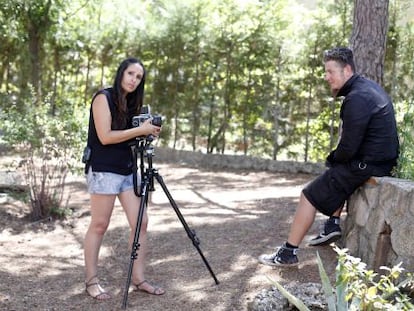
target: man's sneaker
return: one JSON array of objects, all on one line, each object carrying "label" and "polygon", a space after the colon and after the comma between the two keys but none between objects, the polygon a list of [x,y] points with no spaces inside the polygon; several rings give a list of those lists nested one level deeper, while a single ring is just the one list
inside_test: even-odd
[{"label": "man's sneaker", "polygon": [[290,248],[285,245],[285,244],[276,249],[276,252],[271,254],[263,254],[258,257],[259,262],[266,265],[275,266],[294,266],[298,265],[298,259],[297,254],[298,248]]},{"label": "man's sneaker", "polygon": [[339,219],[329,218],[324,224],[324,228],[322,232],[316,237],[312,239],[309,243],[310,246],[318,246],[327,245],[340,239],[342,235],[341,229],[339,223]]}]

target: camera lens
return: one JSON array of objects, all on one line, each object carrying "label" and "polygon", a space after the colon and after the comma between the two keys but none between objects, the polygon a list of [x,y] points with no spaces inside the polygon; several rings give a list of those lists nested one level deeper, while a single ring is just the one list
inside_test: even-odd
[{"label": "camera lens", "polygon": [[156,126],[161,127],[162,123],[162,117],[160,116],[154,116],[153,115],[152,124]]},{"label": "camera lens", "polygon": [[139,126],[139,122],[135,117],[132,121],[132,126],[134,127],[138,127]]}]

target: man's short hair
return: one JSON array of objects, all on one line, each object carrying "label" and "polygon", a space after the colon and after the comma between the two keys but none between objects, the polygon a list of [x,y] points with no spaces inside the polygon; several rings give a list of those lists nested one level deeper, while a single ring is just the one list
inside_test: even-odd
[{"label": "man's short hair", "polygon": [[351,49],[346,47],[336,47],[331,49],[324,52],[324,59],[323,57],[324,62],[331,61],[335,61],[339,63],[344,67],[347,65],[350,65],[353,72],[355,72],[356,71],[353,57],[353,53]]}]

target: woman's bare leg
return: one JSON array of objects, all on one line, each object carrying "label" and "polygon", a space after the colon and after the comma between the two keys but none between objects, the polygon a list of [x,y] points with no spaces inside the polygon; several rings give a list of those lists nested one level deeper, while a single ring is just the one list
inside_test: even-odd
[{"label": "woman's bare leg", "polygon": [[[113,209],[116,196],[114,195],[107,195],[91,194],[90,200],[91,204],[91,221],[84,239],[85,278],[88,284],[97,282],[95,279],[98,273],[97,271],[99,254],[100,249],[104,235],[108,227]],[[91,296],[95,296],[104,291],[99,285],[95,286],[91,286],[87,288],[88,292]],[[102,295],[99,299],[107,299],[111,297],[108,295],[106,296]]]},{"label": "woman's bare leg", "polygon": [[[140,233],[139,234],[139,249],[137,253],[138,255],[134,263],[132,275],[132,280],[133,284],[139,284],[146,280],[145,277],[145,269],[146,255],[148,250],[147,241],[147,235],[148,217],[147,212],[145,209],[143,216]],[[136,224],[137,226],[138,214],[141,200],[135,194],[133,190],[129,190],[121,193],[119,196],[120,202],[124,209],[130,226],[129,249],[132,250],[132,243],[134,239]],[[139,288],[150,293],[160,294],[165,292],[160,288],[156,288],[149,283],[145,282],[139,286]]]}]

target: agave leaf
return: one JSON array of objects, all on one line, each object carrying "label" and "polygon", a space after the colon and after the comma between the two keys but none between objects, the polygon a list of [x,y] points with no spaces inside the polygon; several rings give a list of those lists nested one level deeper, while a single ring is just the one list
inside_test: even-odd
[{"label": "agave leaf", "polygon": [[281,292],[283,296],[287,298],[289,302],[295,306],[299,311],[310,311],[310,309],[299,299],[293,295],[289,293],[286,289],[275,280],[270,279],[272,278],[267,277],[271,283],[275,285],[280,292]]},{"label": "agave leaf", "polygon": [[338,254],[338,262],[336,268],[336,282],[335,286],[336,288],[337,310],[340,311],[348,311],[348,302],[347,295],[349,279],[347,276],[347,270],[345,267],[348,258],[347,253],[347,249],[342,250],[337,247],[333,248]]},{"label": "agave leaf", "polygon": [[317,251],[317,256],[319,272],[323,288],[327,302],[329,311],[336,311],[336,297],[328,276],[325,269],[324,268],[323,263],[320,257],[318,252]]},{"label": "agave leaf", "polygon": [[348,309],[348,305],[346,297],[347,287],[347,283],[339,283],[341,284],[337,284],[336,288],[337,306],[337,310],[340,311],[347,311]]}]

